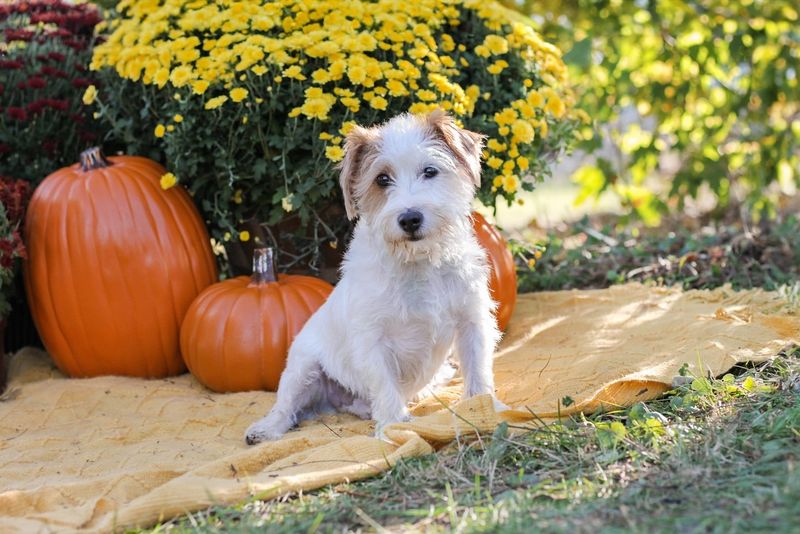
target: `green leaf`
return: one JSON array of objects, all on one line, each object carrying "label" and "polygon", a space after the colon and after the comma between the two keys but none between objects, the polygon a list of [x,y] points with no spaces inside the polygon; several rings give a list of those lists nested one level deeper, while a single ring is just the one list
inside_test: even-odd
[{"label": "green leaf", "polygon": [[710,382],[707,378],[703,377],[698,377],[693,380],[691,384],[692,390],[704,395],[712,393],[712,387]]},{"label": "green leaf", "polygon": [[573,46],[563,57],[564,62],[569,65],[573,65],[585,71],[591,64],[592,40],[589,36],[575,43]]}]

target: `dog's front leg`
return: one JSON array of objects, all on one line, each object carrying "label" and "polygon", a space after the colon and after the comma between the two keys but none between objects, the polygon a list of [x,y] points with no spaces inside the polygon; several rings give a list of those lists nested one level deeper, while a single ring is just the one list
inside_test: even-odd
[{"label": "dog's front leg", "polygon": [[389,424],[396,422],[407,421],[410,417],[407,406],[407,401],[400,387],[400,378],[397,374],[397,367],[394,356],[385,343],[379,342],[370,344],[370,348],[365,350],[368,360],[363,367],[364,376],[368,382],[372,415],[376,422],[376,437],[384,439],[383,429]]},{"label": "dog's front leg", "polygon": [[476,395],[485,394],[494,395],[494,386],[492,366],[492,357],[499,335],[494,318],[489,312],[478,317],[467,317],[463,319],[458,330],[457,339],[457,350],[464,382],[463,398],[468,398]]},{"label": "dog's front leg", "polygon": [[275,403],[267,415],[254,423],[246,430],[245,439],[248,444],[252,445],[260,442],[278,439],[292,427],[296,424],[298,413],[303,410],[316,395],[320,387],[320,376],[321,370],[318,359],[313,351],[305,350],[301,342],[296,342],[291,348],[287,361],[287,365],[281,376]]}]

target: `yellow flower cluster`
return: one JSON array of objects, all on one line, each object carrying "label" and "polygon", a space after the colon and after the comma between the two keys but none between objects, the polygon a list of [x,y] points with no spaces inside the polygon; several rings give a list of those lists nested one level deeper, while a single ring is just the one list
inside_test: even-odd
[{"label": "yellow flower cluster", "polygon": [[[573,100],[566,83],[566,69],[557,49],[544,41],[531,27],[509,15],[498,3],[484,0],[308,0],[244,1],[122,0],[117,7],[123,18],[112,20],[109,39],[95,49],[92,68],[112,67],[121,77],[162,88],[169,85],[191,97],[202,99],[204,109],[210,111],[233,105],[247,106],[247,113],[258,113],[266,92],[293,91],[302,99],[289,101],[289,117],[331,124],[322,127],[326,158],[335,162],[343,159],[342,138],[358,112],[406,111],[424,113],[440,107],[461,118],[472,117],[480,100],[503,102],[492,118],[495,124],[486,149],[487,164],[497,173],[493,185],[513,194],[529,166],[528,160],[520,155],[538,138],[548,135],[548,123],[570,114]],[[513,65],[523,64],[538,77],[534,80],[521,80],[516,100],[497,94],[498,80]],[[467,47],[459,26],[466,21],[481,27],[477,44]],[[483,71],[482,87],[463,73]],[[165,136],[164,125],[157,126],[155,136]]]}]

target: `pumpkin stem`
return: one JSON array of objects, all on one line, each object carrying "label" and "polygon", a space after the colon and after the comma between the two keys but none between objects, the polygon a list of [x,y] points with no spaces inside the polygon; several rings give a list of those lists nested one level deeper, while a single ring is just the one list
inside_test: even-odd
[{"label": "pumpkin stem", "polygon": [[278,281],[275,269],[273,248],[258,248],[254,250],[253,261],[253,272],[250,286],[269,283]]},{"label": "pumpkin stem", "polygon": [[80,153],[80,161],[81,169],[85,172],[96,169],[108,167],[113,164],[104,156],[100,147],[92,147]]}]

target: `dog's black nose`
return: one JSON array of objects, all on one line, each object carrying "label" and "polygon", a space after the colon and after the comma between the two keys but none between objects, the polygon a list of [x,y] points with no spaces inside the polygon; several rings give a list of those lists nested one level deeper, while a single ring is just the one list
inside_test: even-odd
[{"label": "dog's black nose", "polygon": [[398,217],[398,222],[403,231],[408,234],[412,234],[418,230],[421,226],[423,221],[423,216],[421,212],[414,210],[407,210]]}]

